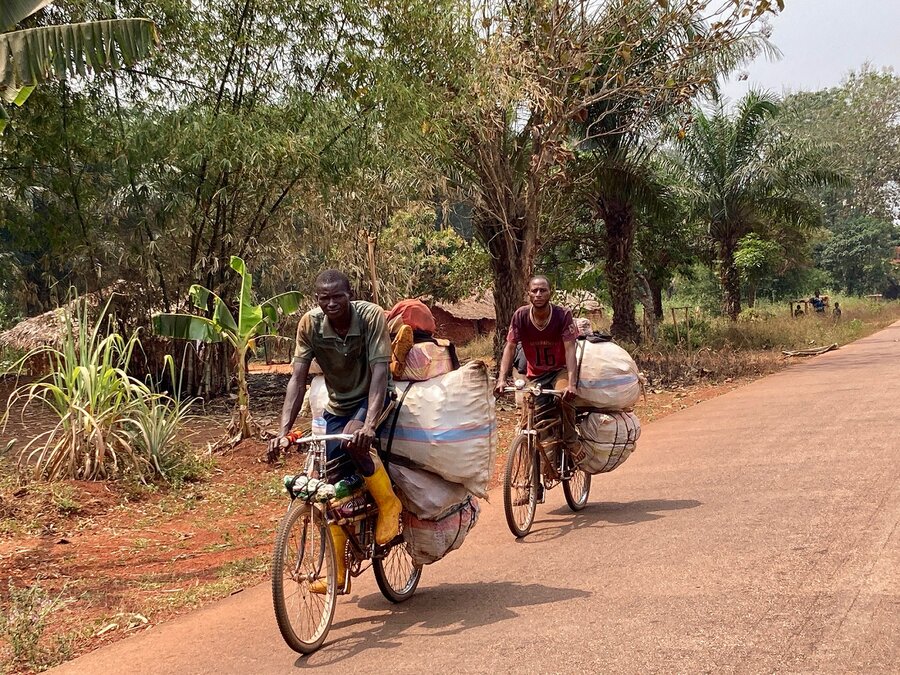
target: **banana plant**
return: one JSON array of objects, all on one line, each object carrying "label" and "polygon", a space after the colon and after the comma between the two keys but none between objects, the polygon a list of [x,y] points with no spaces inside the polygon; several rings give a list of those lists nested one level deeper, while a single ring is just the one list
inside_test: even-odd
[{"label": "banana plant", "polygon": [[174,313],[161,313],[153,316],[153,325],[155,333],[162,336],[208,343],[227,342],[234,349],[234,365],[237,381],[237,405],[228,428],[229,443],[233,444],[256,435],[258,430],[250,414],[246,367],[246,357],[257,336],[270,330],[282,316],[295,312],[299,309],[302,298],[300,292],[292,291],[273,296],[259,304],[254,304],[252,293],[252,277],[241,257],[231,256],[230,265],[241,277],[240,291],[235,304],[238,313],[236,317],[220,297],[205,287],[194,284],[189,291],[190,300],[196,308],[210,312],[209,316]]},{"label": "banana plant", "polygon": [[147,57],[158,44],[159,40],[154,22],[140,17],[38,27],[14,31],[16,25],[54,0],[1,0],[0,5],[0,135],[7,125],[8,117],[4,104],[23,105],[35,86],[53,77],[63,79],[70,75],[85,75],[88,71],[115,70]]}]

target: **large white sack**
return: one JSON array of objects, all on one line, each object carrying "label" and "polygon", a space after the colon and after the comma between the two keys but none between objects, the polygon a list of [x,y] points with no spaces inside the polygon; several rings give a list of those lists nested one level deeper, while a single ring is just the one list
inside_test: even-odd
[{"label": "large white sack", "polygon": [[414,564],[423,565],[435,562],[461,546],[468,533],[476,524],[480,511],[479,503],[474,497],[469,497],[449,514],[437,520],[426,520],[417,518],[406,510],[402,513],[403,535]]},{"label": "large white sack", "polygon": [[614,470],[628,458],[635,448],[641,430],[638,418],[632,412],[614,412],[612,413],[590,413],[577,427],[579,438],[577,450],[572,456],[579,468],[590,474],[604,473]]},{"label": "large white sack", "polygon": [[404,508],[418,518],[430,520],[439,519],[465,500],[468,495],[466,488],[459,484],[447,481],[428,471],[409,468],[392,462],[388,467],[388,471],[397,489],[397,494],[403,504]]},{"label": "large white sack", "polygon": [[611,342],[601,342],[593,343],[585,340],[578,343],[579,377],[577,387],[577,396],[574,400],[574,405],[578,407],[614,411],[631,410],[640,398],[641,388],[638,367],[626,350]]},{"label": "large white sack", "polygon": [[[395,427],[391,416],[384,425],[381,434],[382,447],[386,447],[392,426],[394,430],[391,453],[403,457],[451,482],[460,484],[477,497],[485,497],[495,461],[497,438],[495,403],[487,367],[483,362],[475,361],[444,375],[421,382],[395,382],[398,395],[403,401]],[[317,377],[312,382],[308,396],[314,416],[321,415],[329,399],[323,377]]]}]

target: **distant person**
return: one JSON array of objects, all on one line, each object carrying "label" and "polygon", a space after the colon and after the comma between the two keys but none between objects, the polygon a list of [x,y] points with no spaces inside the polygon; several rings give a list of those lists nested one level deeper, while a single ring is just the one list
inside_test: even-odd
[{"label": "distant person", "polygon": [[832,312],[834,320],[840,320],[842,312],[841,308],[840,307],[839,302],[835,302],[834,307]]},{"label": "distant person", "polygon": [[[529,304],[519,308],[512,317],[502,358],[494,394],[501,395],[513,365],[517,346],[520,345],[524,361],[527,377],[531,381],[542,386],[564,391],[563,398],[569,400],[576,396],[577,372],[576,341],[578,333],[571,310],[553,305],[550,300],[553,291],[546,276],[538,275],[530,279],[528,285]],[[575,410],[570,404],[562,407],[563,439],[566,445],[573,445],[578,440],[575,428]],[[538,404],[545,406],[551,402],[542,396]]]},{"label": "distant person", "polygon": [[825,313],[825,302],[820,296],[820,291],[816,290],[814,295],[809,301],[813,308],[816,313]]},{"label": "distant person", "polygon": [[804,315],[804,311],[802,309],[800,304],[797,304],[797,305],[793,313],[794,317],[799,317]]}]

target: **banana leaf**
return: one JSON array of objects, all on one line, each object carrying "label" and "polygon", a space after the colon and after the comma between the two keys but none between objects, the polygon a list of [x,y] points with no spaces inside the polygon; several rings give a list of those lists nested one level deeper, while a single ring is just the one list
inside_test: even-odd
[{"label": "banana leaf", "polygon": [[211,291],[200,285],[196,284],[191,286],[189,293],[192,303],[199,309],[206,311],[209,309],[209,299],[213,298],[213,313],[212,320],[222,328],[237,335],[238,333],[238,326],[231,312],[223,300],[217,295]]},{"label": "banana leaf", "polygon": [[54,0],[3,0],[0,4],[0,30],[11,30],[21,21],[52,2]]},{"label": "banana leaf", "polygon": [[131,65],[149,55],[159,42],[155,25],[149,19],[129,18],[17,30],[0,34],[0,90],[38,84],[53,77],[63,79],[70,75],[86,75],[88,71],[115,69]]},{"label": "banana leaf", "polygon": [[231,256],[230,261],[230,266],[241,275],[241,287],[239,299],[238,318],[238,334],[242,336],[250,336],[255,334],[257,328],[263,320],[263,311],[261,306],[253,303],[252,294],[252,276],[247,270],[244,261],[236,256]]},{"label": "banana leaf", "polygon": [[216,343],[224,341],[224,337],[220,329],[215,322],[204,317],[184,314],[158,314],[153,316],[153,327],[156,334],[162,336],[188,340],[197,340],[208,343]]},{"label": "banana leaf", "polygon": [[271,297],[262,303],[261,308],[266,320],[270,325],[275,325],[281,316],[287,315],[297,311],[300,307],[303,298],[302,294],[296,291],[290,291]]}]

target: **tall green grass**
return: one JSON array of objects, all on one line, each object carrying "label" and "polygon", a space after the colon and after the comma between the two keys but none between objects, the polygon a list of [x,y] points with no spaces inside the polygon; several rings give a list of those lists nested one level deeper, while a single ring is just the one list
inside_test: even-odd
[{"label": "tall green grass", "polygon": [[[31,405],[42,405],[56,421],[54,427],[33,437],[21,450],[19,461],[35,478],[93,480],[126,477],[145,481],[165,477],[176,468],[185,449],[178,442],[178,432],[188,418],[191,403],[154,392],[147,384],[127,374],[127,368],[135,349],[141,349],[137,332],[127,339],[110,330],[113,321],[98,320],[92,329],[84,303],[75,303],[74,317],[67,315],[64,337],[60,348],[45,346],[28,353],[20,362],[20,368],[33,356],[43,355],[51,366],[50,374],[36,382],[18,387],[10,395],[4,419],[4,427],[12,410],[20,403],[23,414]],[[168,363],[174,375],[174,364],[170,357]],[[107,315],[105,307],[100,316]]]}]

